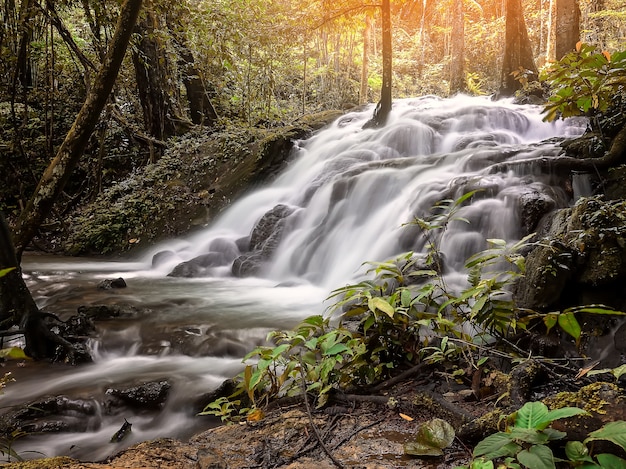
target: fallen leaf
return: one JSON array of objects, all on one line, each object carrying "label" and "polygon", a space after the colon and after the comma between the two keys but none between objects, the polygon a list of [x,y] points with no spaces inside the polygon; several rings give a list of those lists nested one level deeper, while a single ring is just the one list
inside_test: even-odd
[{"label": "fallen leaf", "polygon": [[401,413],[399,413],[399,416],[403,419],[408,421],[412,421],[415,420],[411,417],[405,414]]}]

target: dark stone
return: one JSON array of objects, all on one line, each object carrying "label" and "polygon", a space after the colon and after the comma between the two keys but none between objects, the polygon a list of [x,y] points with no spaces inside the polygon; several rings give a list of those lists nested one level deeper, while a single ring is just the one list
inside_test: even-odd
[{"label": "dark stone", "polygon": [[116,397],[128,405],[134,407],[139,408],[158,409],[162,407],[168,397],[171,386],[167,380],[163,380],[156,382],[150,382],[128,388],[119,389],[111,388],[107,389],[106,394]]},{"label": "dark stone", "polygon": [[98,289],[108,290],[111,289],[120,288],[124,288],[128,287],[124,279],[120,277],[121,278],[113,279],[106,279],[100,282],[97,286]]},{"label": "dark stone", "polygon": [[554,197],[547,194],[549,187],[541,187],[540,189],[530,186],[524,186],[522,189],[523,191],[518,200],[521,223],[524,230],[525,234],[529,234],[535,231],[541,219],[556,208],[557,204]]},{"label": "dark stone", "polygon": [[279,204],[265,214],[254,227],[250,239],[250,252],[244,254],[236,258],[233,263],[232,270],[233,275],[240,277],[251,276],[258,274],[262,268],[265,261],[269,259],[275,251],[283,237],[285,232],[288,228],[286,220],[295,210],[295,208],[281,204]]},{"label": "dark stone", "polygon": [[140,310],[132,305],[114,305],[116,304],[110,305],[103,304],[99,305],[84,305],[78,307],[78,312],[90,319],[95,320],[103,320],[115,318],[126,318],[135,317],[140,314]]},{"label": "dark stone", "polygon": [[176,253],[170,250],[164,250],[166,251],[161,251],[155,254],[152,258],[152,264],[151,262],[152,267],[156,267],[165,263],[177,257]]},{"label": "dark stone", "polygon": [[241,252],[236,242],[230,239],[222,238],[218,238],[210,242],[208,249],[209,252],[221,253],[228,262],[230,262],[236,258]]},{"label": "dark stone", "polygon": [[236,240],[235,243],[237,247],[240,252],[245,252],[250,250],[250,236],[245,236],[247,237],[243,237]]},{"label": "dark stone", "polygon": [[263,216],[256,224],[251,234],[250,243],[250,250],[256,250],[261,249],[266,245],[268,241],[275,233],[277,229],[281,226],[279,222],[293,213],[296,208],[280,204],[263,215]]},{"label": "dark stone", "polygon": [[574,208],[560,210],[545,219],[539,231],[541,240],[526,258],[526,273],[516,285],[514,298],[520,307],[534,309],[556,308],[560,309],[587,304],[603,304],[621,310],[626,307],[626,301],[621,293],[621,286],[626,279],[626,209],[623,202],[609,202],[594,198],[580,199]]},{"label": "dark stone", "polygon": [[261,252],[253,252],[244,254],[235,259],[232,266],[232,274],[237,277],[243,277],[252,276],[258,274],[262,266],[263,256]]},{"label": "dark stone", "polygon": [[233,259],[229,259],[224,253],[218,252],[212,252],[195,257],[190,260],[177,265],[167,276],[176,277],[191,278],[200,277],[207,274],[207,269],[211,267],[215,267],[228,264]]}]

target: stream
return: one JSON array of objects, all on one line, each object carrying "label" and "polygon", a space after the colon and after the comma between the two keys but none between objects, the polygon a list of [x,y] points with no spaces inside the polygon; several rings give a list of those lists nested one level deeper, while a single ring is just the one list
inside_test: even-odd
[{"label": "stream", "polygon": [[[576,196],[589,190],[580,176],[539,174],[530,164],[505,173],[491,172],[492,164],[559,154],[561,138],[579,135],[586,129],[583,121],[542,122],[539,107],[461,96],[449,99],[426,97],[396,101],[387,126],[380,129],[361,129],[374,108],[349,113],[307,140],[296,142],[290,163],[278,179],[243,196],[199,234],[158,244],[129,261],[108,261],[27,254],[23,261],[24,276],[40,308],[67,319],[82,305],[130,305],[136,314],[97,322],[97,333],[89,341],[94,363],[73,367],[60,364],[9,362],[4,367],[15,379],[0,397],[2,410],[50,396],[67,396],[84,403],[85,409],[71,410],[54,418],[73,430],[29,435],[15,440],[14,447],[24,458],[65,455],[85,460],[100,460],[136,442],[162,437],[186,438],[217,423],[214,419],[194,415],[198,398],[242,370],[241,357],[275,328],[290,328],[307,316],[325,312],[329,292],[363,276],[367,261],[383,261],[406,251],[422,252],[427,241],[414,225],[406,225],[416,216],[425,217],[436,201],[458,198],[469,190],[479,190],[471,205],[464,206],[457,215],[470,222],[453,221],[441,236],[440,247],[445,256],[447,285],[460,288],[465,280],[463,265],[468,256],[487,247],[486,238],[501,238],[513,243],[532,229],[528,206],[540,214],[572,204]],[[110,408],[107,404],[107,390],[164,380],[171,386],[165,404],[155,409]],[[125,278],[127,288],[104,290],[97,287],[103,279]],[[126,418],[133,430],[122,442],[109,443]],[[192,266],[193,275],[169,276],[180,265]],[[233,264],[240,266],[243,277],[232,276]],[[253,233],[260,220],[265,226],[263,233]]]}]

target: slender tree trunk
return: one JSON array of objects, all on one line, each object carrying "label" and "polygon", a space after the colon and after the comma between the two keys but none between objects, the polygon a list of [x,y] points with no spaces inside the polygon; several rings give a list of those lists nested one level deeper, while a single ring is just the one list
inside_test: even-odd
[{"label": "slender tree trunk", "polygon": [[559,60],[568,53],[575,50],[576,44],[580,39],[580,10],[577,0],[556,0],[556,24],[555,51],[556,59]]},{"label": "slender tree trunk", "polygon": [[17,88],[18,81],[24,89],[32,86],[32,77],[29,51],[33,36],[33,21],[36,11],[34,0],[23,0],[20,7],[20,16],[19,20],[20,38],[17,53],[17,57],[13,81],[14,95]]},{"label": "slender tree trunk", "polygon": [[464,63],[465,59],[464,52],[464,21],[463,0],[454,0],[453,7],[452,27],[451,50],[450,79],[450,94],[460,93],[466,90],[465,70]]},{"label": "slender tree trunk", "polygon": [[363,52],[361,74],[361,78],[359,100],[359,104],[364,104],[369,102],[368,95],[369,83],[368,85],[369,69],[369,63],[370,47],[372,23],[371,16],[366,13],[365,22],[365,27],[363,33]]},{"label": "slender tree trunk", "polygon": [[217,112],[211,102],[204,82],[201,77],[200,72],[196,66],[194,57],[192,51],[188,46],[187,39],[184,32],[184,28],[177,15],[172,13],[177,16],[172,17],[168,14],[168,28],[175,44],[178,57],[178,65],[182,80],[185,87],[189,106],[190,116],[193,123],[198,125],[213,126],[218,118]]},{"label": "slender tree trunk", "polygon": [[112,90],[142,4],[142,0],[126,0],[121,10],[114,36],[104,61],[87,96],[85,101],[65,139],[59,148],[56,155],[44,173],[32,197],[18,219],[14,232],[14,241],[18,259],[32,239],[43,221],[49,214],[55,202],[62,191],[76,165],[80,159]]},{"label": "slender tree trunk", "polygon": [[521,0],[507,0],[506,19],[506,27],[504,57],[501,76],[500,94],[504,96],[512,96],[514,92],[522,87],[521,83],[516,79],[515,74],[520,72],[529,75],[528,80],[532,81],[537,79],[538,73],[523,14],[522,4]]},{"label": "slender tree trunk", "polygon": [[96,69],[96,67],[91,60],[87,57],[85,55],[75,42],[70,32],[67,28],[62,20],[57,13],[53,3],[51,0],[46,0],[46,12],[52,23],[59,33],[70,50],[72,50],[85,69]]},{"label": "slender tree trunk", "polygon": [[383,66],[383,73],[381,94],[381,98],[375,110],[372,119],[365,126],[370,126],[379,127],[384,126],[392,107],[392,44],[390,0],[382,0],[382,44]]},{"label": "slender tree trunk", "polygon": [[43,322],[42,315],[22,277],[20,266],[16,256],[9,229],[3,214],[0,211],[0,270],[12,269],[0,278],[0,330],[7,331],[13,326],[18,326],[20,332],[24,335],[26,344],[25,353],[36,360],[54,356],[57,343]]},{"label": "slender tree trunk", "polygon": [[135,32],[139,38],[132,55],[139,96],[143,112],[144,124],[148,133],[157,140],[162,140],[187,130],[186,126],[179,130],[178,126],[185,122],[176,98],[177,94],[172,85],[173,79],[165,49],[158,36],[158,20],[156,14],[152,9],[148,8],[144,17],[139,20],[135,27]]},{"label": "slender tree trunk", "polygon": [[554,0],[549,0],[548,13],[548,20],[547,18],[548,26],[547,36],[546,51],[546,62],[554,61],[554,13]]}]

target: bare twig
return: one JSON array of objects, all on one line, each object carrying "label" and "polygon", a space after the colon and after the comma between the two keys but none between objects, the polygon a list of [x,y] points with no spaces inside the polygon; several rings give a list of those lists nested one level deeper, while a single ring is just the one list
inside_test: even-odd
[{"label": "bare twig", "polygon": [[302,383],[303,397],[306,409],[309,422],[314,432],[319,443],[323,450],[328,456],[331,460],[339,469],[343,469],[343,465],[335,458],[325,444],[317,426],[314,423],[310,407],[306,390],[306,382],[304,374],[304,366],[300,366],[300,372]]}]

